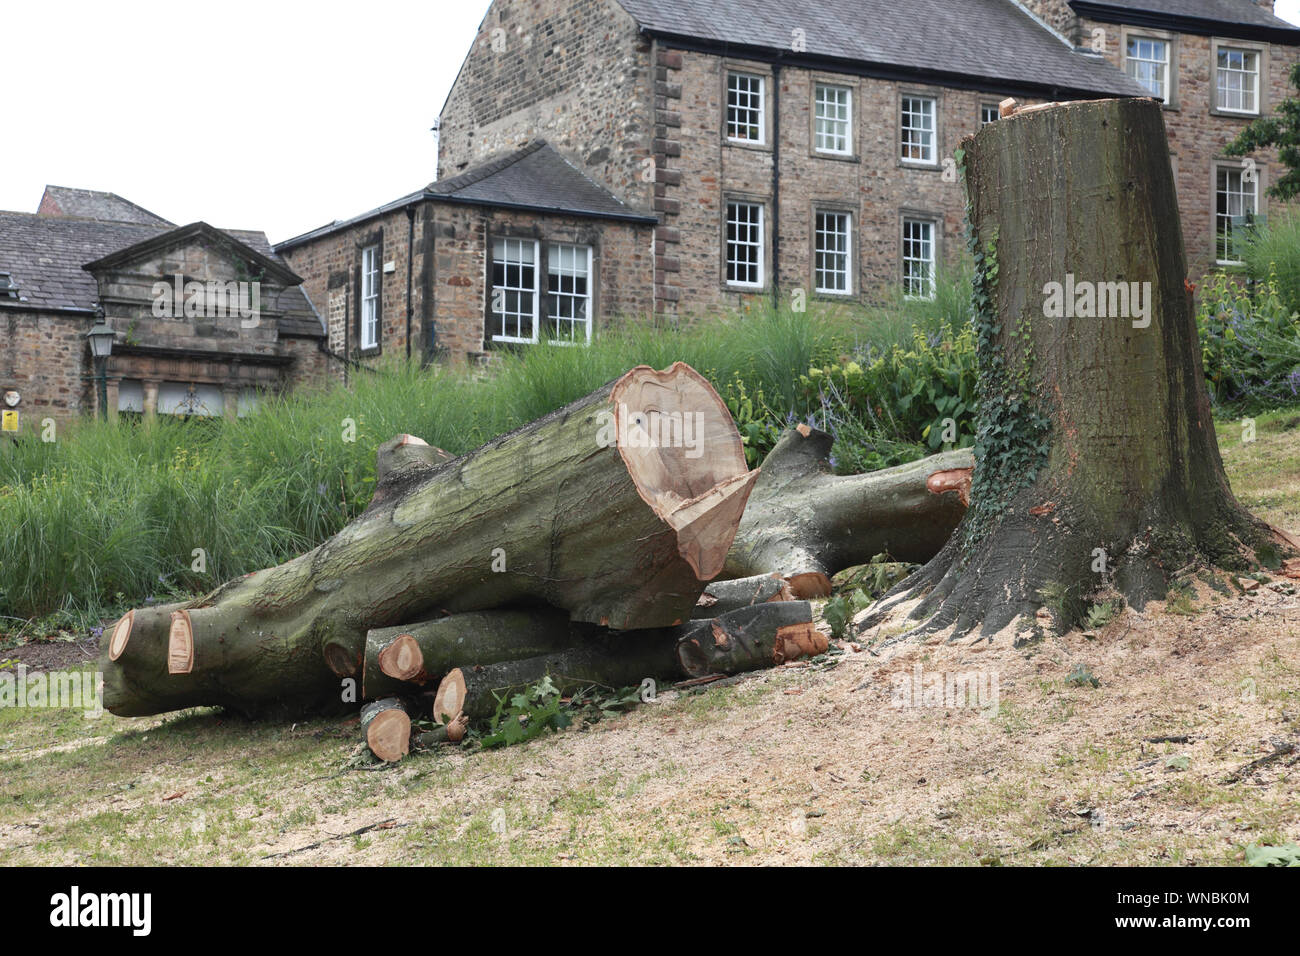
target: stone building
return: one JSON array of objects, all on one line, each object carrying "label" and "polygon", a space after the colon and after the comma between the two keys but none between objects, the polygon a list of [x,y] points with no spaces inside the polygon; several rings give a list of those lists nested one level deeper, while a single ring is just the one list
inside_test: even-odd
[{"label": "stone building", "polygon": [[1274,17],[1270,0],[1028,0],[494,0],[441,113],[439,171],[451,176],[539,136],[629,206],[658,216],[651,276],[654,312],[687,314],[734,308],[755,295],[803,293],[831,301],[858,301],[900,284],[908,295],[929,296],[937,265],[963,250],[964,196],[952,156],[961,138],[996,118],[998,101],[1010,95],[1025,103],[1089,98],[1160,95],[1165,101],[1192,276],[1236,259],[1231,236],[1253,214],[1271,208],[1263,192],[1278,158],[1260,153],[1249,163],[1225,160],[1221,148],[1250,119],[1283,97],[1285,69],[1300,56],[1300,29]]},{"label": "stone building", "polygon": [[301,288],[301,279],[274,253],[262,232],[219,230],[202,222],[180,227],[113,194],[49,186],[35,214],[0,210],[0,408],[7,410],[6,425],[24,432],[36,431],[47,418],[59,422],[81,412],[98,411],[98,381],[86,334],[101,319],[114,329],[113,347],[105,365],[107,414],[235,416],[255,404],[259,395],[323,378],[327,364],[323,323]]},{"label": "stone building", "polygon": [[1288,72],[1300,57],[1300,29],[1274,16],[1274,0],[1025,0],[1029,6],[1075,43],[1100,51],[1116,67],[1127,72],[1164,104],[1190,271],[1195,275],[1237,263],[1241,225],[1253,218],[1264,218],[1279,205],[1265,194],[1278,164],[1274,151],[1247,159],[1225,157],[1224,149],[1250,121],[1273,112],[1278,104],[1296,91],[1288,85]]},{"label": "stone building", "polygon": [[329,351],[365,363],[388,353],[425,361],[438,357],[479,360],[491,349],[533,344],[544,338],[587,343],[597,325],[615,316],[642,316],[650,314],[654,216],[632,209],[580,171],[544,141],[535,140],[349,220],[338,221],[276,245],[276,251],[303,277],[309,297],[326,311]]}]

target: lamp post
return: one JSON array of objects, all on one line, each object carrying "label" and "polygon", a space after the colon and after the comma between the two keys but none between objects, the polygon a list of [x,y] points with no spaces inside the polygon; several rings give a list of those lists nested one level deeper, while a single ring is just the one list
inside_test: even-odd
[{"label": "lamp post", "polygon": [[96,325],[85,334],[89,341],[94,359],[101,416],[105,421],[108,417],[107,378],[106,366],[108,358],[111,354],[115,336],[114,330],[106,323],[103,307],[99,305],[96,309]]}]

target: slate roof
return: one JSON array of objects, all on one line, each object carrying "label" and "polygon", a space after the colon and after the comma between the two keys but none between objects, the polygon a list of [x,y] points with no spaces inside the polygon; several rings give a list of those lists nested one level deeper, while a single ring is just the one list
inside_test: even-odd
[{"label": "slate roof", "polygon": [[[10,273],[18,288],[19,299],[0,297],[0,308],[66,309],[92,311],[98,303],[96,279],[82,266],[175,229],[169,222],[165,225],[108,221],[0,211],[0,272]],[[285,311],[278,328],[287,334],[323,337],[325,327],[300,286],[291,286],[274,306]],[[288,268],[261,231],[221,230],[229,236]]]},{"label": "slate roof", "polygon": [[[892,74],[915,75],[918,80],[947,77],[993,88],[1034,88],[1058,98],[1149,95],[1145,89],[1099,56],[1077,49],[1011,0],[617,0],[646,33],[667,38],[689,39],[727,48],[752,48],[781,54],[789,61],[822,60],[871,66]],[[804,30],[807,53],[792,53],[793,30]]]},{"label": "slate roof", "polygon": [[41,214],[92,219],[106,221],[171,226],[169,221],[113,193],[67,187],[46,185],[39,209]]},{"label": "slate roof", "polygon": [[1072,7],[1114,8],[1128,12],[1144,12],[1168,16],[1210,21],[1226,24],[1296,31],[1298,37],[1289,42],[1300,42],[1300,28],[1249,0],[1090,0],[1086,3],[1071,3]]},{"label": "slate roof", "polygon": [[417,202],[426,201],[492,206],[549,214],[638,222],[653,224],[658,219],[636,211],[586,175],[543,140],[539,139],[520,149],[495,157],[452,178],[436,181],[399,199],[346,220],[340,220],[276,244],[276,250],[288,249]]}]

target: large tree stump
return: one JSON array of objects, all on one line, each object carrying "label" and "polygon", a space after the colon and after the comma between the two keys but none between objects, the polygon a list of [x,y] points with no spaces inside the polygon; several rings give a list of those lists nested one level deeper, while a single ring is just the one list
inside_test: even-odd
[{"label": "large tree stump", "polygon": [[1161,104],[1145,98],[1057,104],[1010,116],[962,142],[973,237],[980,385],[972,503],[959,530],[934,560],[885,596],[866,624],[905,610],[917,633],[947,629],[954,638],[978,626],[990,637],[1020,618],[1016,635],[1035,634],[1038,609],[1052,603],[1058,629],[1068,628],[1094,592],[1114,588],[1134,607],[1163,596],[1174,572],[1203,564],[1243,570],[1256,565],[1257,549],[1290,550],[1292,543],[1248,514],[1233,497],[1222,469],[1203,373]]},{"label": "large tree stump", "polygon": [[870,561],[876,555],[887,552],[897,560],[920,563],[936,556],[962,518],[967,502],[963,486],[974,464],[970,450],[946,452],[904,465],[862,475],[834,476],[828,461],[833,439],[825,432],[803,425],[787,431],[766,458],[727,560],[723,575],[732,579],[777,572],[788,580],[797,598],[825,597],[831,594],[830,578],[840,570]]},{"label": "large tree stump", "polygon": [[565,610],[573,620],[626,630],[671,626],[688,619],[705,584],[720,572],[757,472],[747,471],[740,438],[725,404],[703,377],[681,362],[662,372],[643,366],[574,403],[446,464],[396,468],[379,483],[380,502],[318,548],[290,562],[228,583],[199,601],[138,611],[119,628],[101,658],[107,710],[128,717],[202,705],[225,705],[250,714],[272,709],[299,712],[338,705],[347,695],[339,679],[360,677],[366,631],[458,612],[537,604]]}]

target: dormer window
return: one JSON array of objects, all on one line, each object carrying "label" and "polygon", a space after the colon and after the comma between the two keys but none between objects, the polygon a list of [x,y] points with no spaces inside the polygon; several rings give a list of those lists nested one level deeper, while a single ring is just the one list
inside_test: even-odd
[{"label": "dormer window", "polygon": [[7,298],[18,299],[19,288],[16,282],[8,272],[0,272],[0,298]]}]

